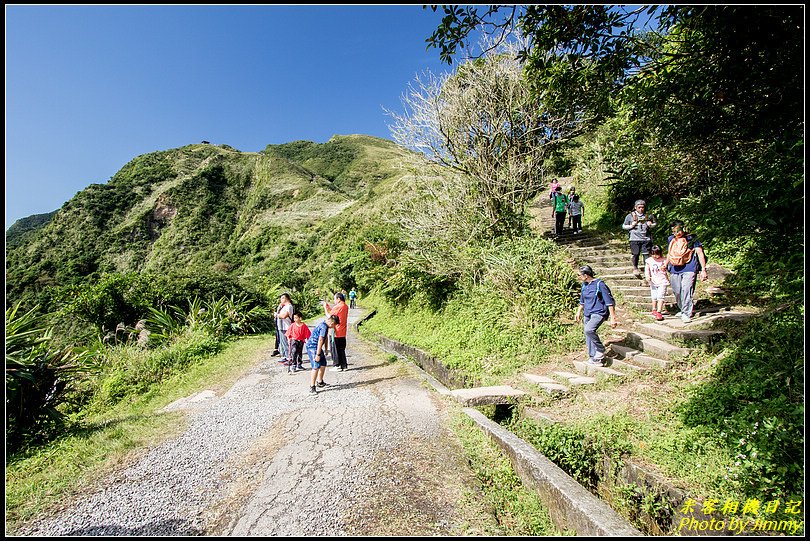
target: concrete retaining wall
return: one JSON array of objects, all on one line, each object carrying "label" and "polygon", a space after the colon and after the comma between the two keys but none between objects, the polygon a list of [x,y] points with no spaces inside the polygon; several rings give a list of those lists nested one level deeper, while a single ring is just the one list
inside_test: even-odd
[{"label": "concrete retaining wall", "polygon": [[574,530],[578,535],[605,536],[639,536],[644,535],[605,503],[586,489],[528,443],[511,433],[476,410],[465,407],[464,412],[504,450],[525,485],[537,491],[543,502],[549,509],[551,519],[558,528]]},{"label": "concrete retaining wall", "polygon": [[[572,530],[581,535],[638,536],[643,534],[596,496],[591,493],[528,443],[516,436],[474,409],[464,408],[464,412],[503,449],[524,484],[538,493],[550,512],[551,519],[557,527],[563,530]],[[466,379],[455,375],[437,359],[418,349],[379,335],[374,335],[382,349],[399,353],[413,359],[425,378],[440,393],[449,394],[447,387],[470,387]],[[361,324],[375,315],[372,311],[352,326],[357,333]]]}]

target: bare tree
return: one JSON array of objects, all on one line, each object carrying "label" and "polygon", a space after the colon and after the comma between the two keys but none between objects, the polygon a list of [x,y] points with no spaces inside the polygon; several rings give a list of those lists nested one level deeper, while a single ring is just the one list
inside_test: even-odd
[{"label": "bare tree", "polygon": [[445,195],[432,197],[436,203],[450,199],[460,199],[453,206],[472,209],[473,223],[461,228],[491,238],[513,235],[523,227],[526,202],[543,188],[542,164],[552,146],[575,135],[579,124],[578,119],[554,117],[545,110],[542,102],[524,80],[524,67],[517,54],[525,47],[518,37],[499,45],[483,44],[482,49],[490,51],[484,56],[461,63],[454,73],[438,76],[428,73],[414,80],[402,96],[403,114],[387,111],[394,121],[389,127],[396,142],[461,175],[465,187],[454,181],[443,187]]}]

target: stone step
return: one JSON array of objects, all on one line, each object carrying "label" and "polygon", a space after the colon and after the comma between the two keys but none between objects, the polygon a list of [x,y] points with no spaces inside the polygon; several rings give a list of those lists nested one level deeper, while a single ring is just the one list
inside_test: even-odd
[{"label": "stone step", "polygon": [[[649,309],[651,308],[651,298],[649,295],[645,296],[644,295],[628,294],[622,293],[624,301],[640,305],[645,306]],[[664,298],[665,303],[675,304],[676,300],[673,294],[667,294]]]},{"label": "stone step", "polygon": [[607,284],[611,287],[611,291],[620,291],[627,297],[628,295],[635,296],[649,296],[651,291],[649,287],[637,286],[630,286],[619,283],[617,284],[612,281]]},{"label": "stone step", "polygon": [[567,381],[572,386],[592,384],[596,384],[596,379],[588,376],[583,376],[580,374],[573,373],[561,371],[555,371],[554,374],[559,377]]},{"label": "stone step", "polygon": [[[614,254],[610,253],[605,255],[600,255],[588,257],[588,261],[592,262],[595,264],[601,264],[610,263],[616,264],[627,263],[629,260],[631,264],[632,262],[629,256],[621,254]],[[581,259],[584,259],[584,257],[578,254],[572,254]],[[640,269],[644,267],[640,262]],[[633,266],[630,266],[631,271]]]},{"label": "stone step", "polygon": [[536,385],[551,395],[555,396],[569,392],[569,388],[546,376],[524,373],[523,375],[527,380]]},{"label": "stone step", "polygon": [[725,321],[744,322],[758,315],[750,312],[728,311],[699,310],[692,314],[698,316],[697,321],[693,320],[693,323],[708,324],[713,324],[719,322]]},{"label": "stone step", "polygon": [[588,364],[587,362],[579,361],[573,361],[573,365],[578,372],[588,375],[597,374],[601,374],[610,377],[622,377],[626,375],[622,372],[608,367],[604,367]]},{"label": "stone step", "polygon": [[633,365],[636,368],[640,367],[647,368],[666,368],[670,366],[672,362],[647,355],[638,350],[623,344],[612,343],[608,348],[616,354],[616,359],[614,359],[614,364],[618,361]]},{"label": "stone step", "polygon": [[648,284],[642,279],[636,278],[631,274],[604,274],[599,277],[610,284],[627,285],[635,287],[647,287],[649,292]]},{"label": "stone step", "polygon": [[[633,363],[627,360],[613,359],[611,361],[610,367],[623,369],[629,371],[647,371],[651,369],[646,366],[633,364]],[[635,357],[631,357],[630,360],[631,360]]]},{"label": "stone step", "polygon": [[583,233],[573,236],[557,237],[555,240],[558,244],[565,245],[588,247],[589,246],[599,246],[604,245],[604,241],[596,237],[590,236]]},{"label": "stone step", "polygon": [[645,353],[667,360],[677,360],[689,355],[692,349],[675,346],[656,338],[633,331],[627,333],[624,342],[626,345],[631,346]]},{"label": "stone step", "polygon": [[[598,270],[600,274],[626,277],[633,278],[633,266],[601,265],[591,265],[596,272]],[[639,269],[643,277],[644,266],[640,263]]]},{"label": "stone step", "polygon": [[641,354],[641,352],[633,348],[629,347],[619,344],[610,344],[609,349],[613,351],[619,359],[625,359],[630,358],[636,355]]},{"label": "stone step", "polygon": [[591,253],[597,255],[611,254],[616,253],[615,249],[609,245],[603,244],[584,245],[576,244],[568,245],[565,248],[574,253],[581,254],[586,254]]},{"label": "stone step", "polygon": [[657,358],[643,353],[638,354],[633,356],[632,359],[633,364],[650,368],[668,368],[673,365],[672,361]]},{"label": "stone step", "polygon": [[463,405],[467,407],[496,404],[512,404],[528,395],[524,392],[509,386],[493,386],[491,387],[483,387],[464,389],[458,389],[450,391],[450,395],[454,397]]},{"label": "stone step", "polygon": [[[574,233],[572,229],[564,227],[561,235],[556,237],[563,240],[584,238],[591,239],[596,239],[603,240],[592,231],[583,231],[579,233]],[[555,223],[552,221],[548,224],[549,228],[545,234],[548,235],[555,235]]]},{"label": "stone step", "polygon": [[701,330],[692,330],[685,328],[678,328],[674,327],[674,322],[676,320],[684,325],[680,319],[676,318],[672,320],[673,326],[659,323],[645,323],[638,325],[641,330],[650,336],[664,340],[668,340],[675,339],[691,341],[699,341],[709,343],[725,335],[725,331]]}]

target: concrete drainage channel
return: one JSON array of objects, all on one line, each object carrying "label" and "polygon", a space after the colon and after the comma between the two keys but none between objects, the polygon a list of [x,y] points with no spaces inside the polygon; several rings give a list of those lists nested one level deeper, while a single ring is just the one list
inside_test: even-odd
[{"label": "concrete drainage channel", "polygon": [[[624,536],[639,536],[644,535],[603,501],[594,495],[529,444],[471,407],[466,407],[462,410],[491,438],[499,445],[509,458],[515,471],[526,486],[535,490],[548,508],[552,521],[560,530],[573,530],[579,535]],[[449,390],[437,377],[452,385],[459,381],[468,382],[455,376],[435,359],[424,352],[385,337],[375,337],[381,349],[413,363],[423,376],[440,394],[451,396],[468,406],[488,404],[495,404],[497,409],[511,408],[522,392],[509,388],[486,388],[483,393],[469,393],[470,389]],[[354,324],[354,330],[359,333],[359,327],[377,312],[372,311]],[[436,377],[424,369],[435,371]]]}]

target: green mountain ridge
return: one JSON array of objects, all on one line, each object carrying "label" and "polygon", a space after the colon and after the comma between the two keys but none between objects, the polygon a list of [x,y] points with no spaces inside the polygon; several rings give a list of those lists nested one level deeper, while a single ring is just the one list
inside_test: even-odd
[{"label": "green mountain ridge", "polygon": [[198,144],[140,155],[125,165],[105,184],[91,184],[45,219],[28,218],[12,232],[7,253],[7,304],[31,297],[49,286],[79,284],[109,272],[139,272],[170,273],[194,270],[227,273],[241,277],[277,274],[279,270],[274,263],[282,250],[295,252],[299,263],[330,265],[330,255],[317,248],[321,239],[330,239],[343,221],[357,224],[357,217],[383,216],[390,204],[379,202],[402,190],[396,186],[413,168],[402,164],[420,164],[423,159],[387,140],[361,135],[335,136],[323,144],[304,141],[269,146],[261,152],[241,152],[230,147]]}]

